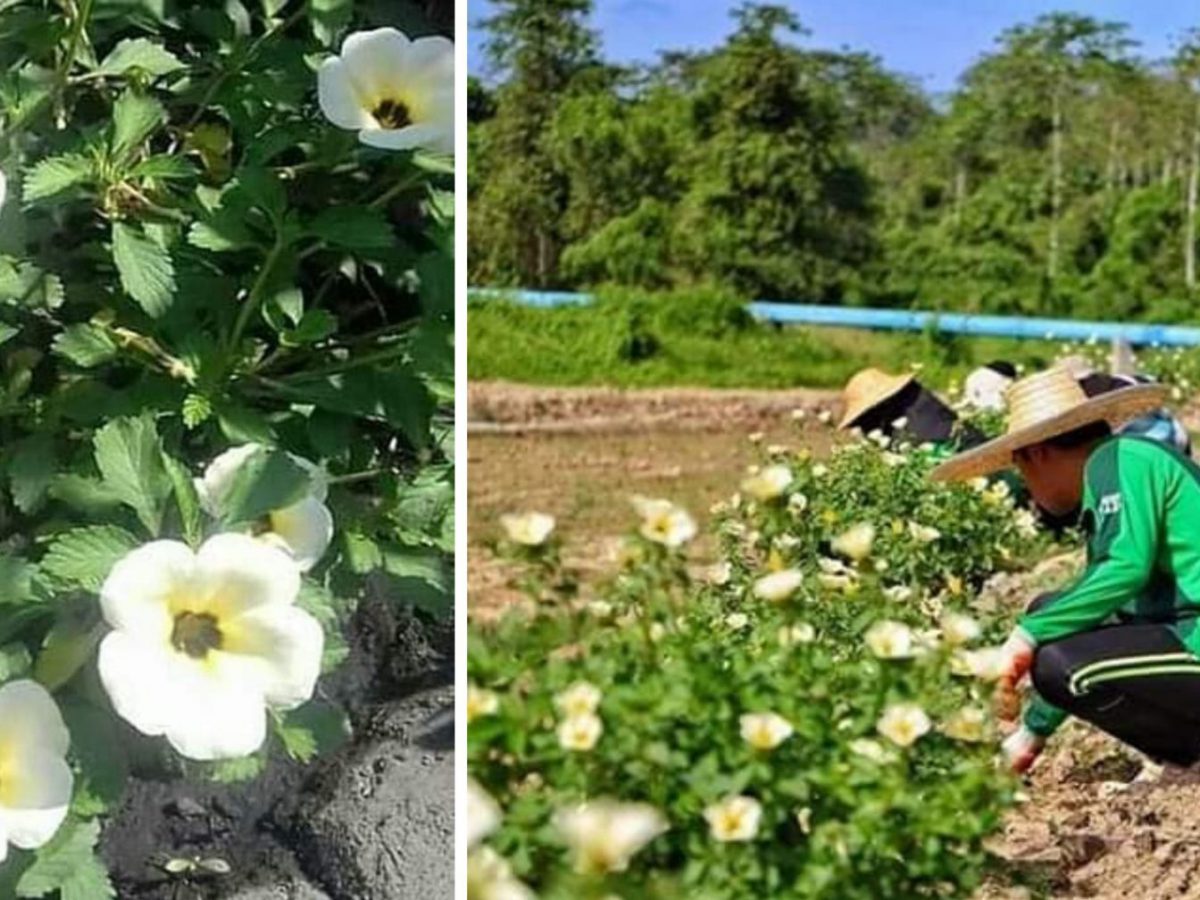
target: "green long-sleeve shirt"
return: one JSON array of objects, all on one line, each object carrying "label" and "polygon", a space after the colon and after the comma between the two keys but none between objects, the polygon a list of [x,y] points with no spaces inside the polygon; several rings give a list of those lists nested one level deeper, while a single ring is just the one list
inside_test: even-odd
[{"label": "green long-sleeve shirt", "polygon": [[[1019,618],[1018,627],[1033,643],[1051,642],[1095,627],[1118,615],[1132,621],[1169,623],[1189,650],[1200,658],[1200,637],[1195,617],[1200,611],[1200,467],[1172,447],[1143,437],[1117,436],[1100,443],[1088,458],[1084,475],[1082,523],[1088,536],[1086,568],[1074,582],[1052,596],[1045,604]],[[1025,724],[1034,732],[1048,737],[1067,716],[1037,696],[1026,709]]]}]

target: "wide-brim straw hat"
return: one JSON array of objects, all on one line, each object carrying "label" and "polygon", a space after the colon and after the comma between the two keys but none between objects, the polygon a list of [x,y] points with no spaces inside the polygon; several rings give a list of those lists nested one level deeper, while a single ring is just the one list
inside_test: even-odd
[{"label": "wide-brim straw hat", "polygon": [[1155,384],[1135,385],[1088,398],[1079,383],[1065,367],[1057,366],[1013,383],[1006,392],[1009,420],[1007,431],[1004,435],[955,456],[935,468],[930,477],[937,481],[956,481],[987,475],[1012,465],[1015,452],[1093,423],[1106,422],[1114,429],[1127,421],[1162,405],[1168,393],[1166,386]]},{"label": "wide-brim straw hat", "polygon": [[896,395],[913,381],[914,375],[892,375],[875,368],[867,368],[856,373],[847,383],[843,391],[844,412],[838,427],[844,429],[849,427],[866,412]]}]

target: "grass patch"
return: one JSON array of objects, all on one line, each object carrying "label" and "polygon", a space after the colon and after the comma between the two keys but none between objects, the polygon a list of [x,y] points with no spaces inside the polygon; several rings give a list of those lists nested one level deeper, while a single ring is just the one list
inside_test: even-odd
[{"label": "grass patch", "polygon": [[468,370],[471,380],[501,379],[541,385],[601,385],[621,387],[691,386],[760,388],[839,387],[857,370],[870,365],[900,372],[919,362],[929,383],[942,386],[990,360],[1001,358],[1036,368],[1053,359],[1060,345],[1056,342],[948,336],[934,333],[895,333],[821,327],[781,326],[753,321],[740,301],[718,292],[699,289],[655,294],[622,290],[601,291],[592,306],[538,309],[496,299],[472,302],[468,316]]}]

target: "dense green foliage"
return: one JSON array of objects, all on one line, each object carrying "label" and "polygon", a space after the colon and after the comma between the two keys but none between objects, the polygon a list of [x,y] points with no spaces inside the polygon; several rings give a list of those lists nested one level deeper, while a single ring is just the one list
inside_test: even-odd
[{"label": "dense green foliage", "polygon": [[999,35],[993,48],[964,73],[957,91],[937,101],[866,53],[799,49],[788,41],[800,24],[779,6],[750,4],[734,9],[735,29],[724,45],[701,53],[664,52],[658,64],[633,70],[607,65],[587,24],[590,0],[502,0],[487,29],[490,69],[471,91],[471,278],[475,284],[580,288],[608,282],[651,288],[716,282],[749,297],[1114,318],[1189,319],[1197,283],[1195,223],[1200,185],[1200,88],[1195,35],[1182,36],[1172,60],[1142,60],[1123,26],[1073,14],[1050,14]]},{"label": "dense green foliage", "polygon": [[[544,898],[599,898],[610,896],[723,900],[770,896],[851,900],[884,897],[970,897],[986,866],[983,840],[997,828],[1015,784],[994,765],[993,727],[985,711],[989,654],[965,647],[1004,635],[1003,621],[963,618],[978,584],[998,569],[1021,566],[1044,551],[1028,512],[1016,510],[1001,485],[927,486],[928,458],[864,440],[819,463],[805,452],[767,451],[759,469],[717,516],[723,560],[701,583],[647,520],[626,544],[623,569],[609,583],[585,583],[586,604],[509,617],[471,630],[469,650],[471,693],[468,701],[470,772],[503,810],[502,823],[472,808],[472,839],[487,838],[473,859],[472,899],[528,896],[504,882],[522,878]],[[578,837],[563,829],[556,811],[605,798],[648,804],[660,812],[665,828],[631,859],[580,866]],[[760,804],[762,815],[750,834],[732,840],[707,818],[713,805],[733,794]],[[747,729],[746,713],[783,718],[785,728],[764,745]],[[543,611],[554,595],[536,583],[564,581],[552,568],[528,566]],[[547,545],[512,547],[522,563],[556,559],[553,537]],[[894,732],[888,719],[899,710],[916,717],[916,732]],[[621,845],[597,827],[592,848]],[[573,719],[595,729],[581,741],[572,732]]]},{"label": "dense green foliage", "polygon": [[[55,839],[35,850],[11,850],[0,869],[0,896],[102,900],[116,895],[94,851],[103,814],[119,807],[128,776],[253,778],[274,754],[305,761],[345,736],[346,714],[321,700],[260,711],[270,733],[250,757],[211,753],[187,763],[117,705],[95,655],[117,627],[102,591],[117,564],[152,542],[169,540],[183,554],[228,530],[256,548],[283,531],[276,515],[306,503],[310,521],[333,520],[305,568],[297,604],[323,631],[323,672],[347,658],[343,629],[367,587],[443,618],[451,611],[452,497],[453,161],[439,155],[371,149],[325,119],[318,103],[317,69],[349,32],[390,26],[428,34],[430,24],[413,4],[294,3],[85,0],[61,3],[0,2],[0,405],[0,684],[34,678],[52,692],[72,735],[68,759],[75,777],[69,817]],[[209,613],[178,612],[168,638],[178,654],[238,653]],[[198,478],[226,450],[258,443],[218,500]],[[282,640],[261,642],[268,652],[287,649]],[[8,760],[4,779],[22,776]]]}]

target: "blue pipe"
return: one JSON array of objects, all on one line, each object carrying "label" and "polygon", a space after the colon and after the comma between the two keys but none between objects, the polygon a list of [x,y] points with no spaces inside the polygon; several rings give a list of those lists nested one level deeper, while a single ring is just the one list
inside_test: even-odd
[{"label": "blue pipe", "polygon": [[[871,329],[920,331],[931,328],[944,333],[1012,338],[1076,341],[1108,341],[1123,339],[1134,345],[1175,346],[1200,346],[1200,327],[984,315],[756,301],[749,304],[751,314],[764,321],[782,324],[804,324]],[[587,305],[595,299],[592,295],[566,292],[539,292],[519,290],[470,289],[470,298],[503,298],[525,305],[544,308]]]}]

